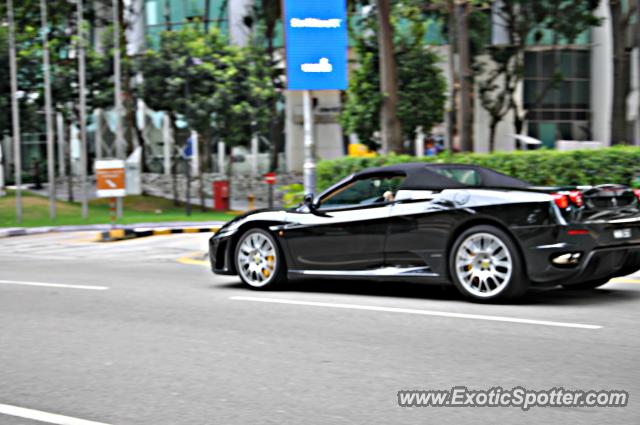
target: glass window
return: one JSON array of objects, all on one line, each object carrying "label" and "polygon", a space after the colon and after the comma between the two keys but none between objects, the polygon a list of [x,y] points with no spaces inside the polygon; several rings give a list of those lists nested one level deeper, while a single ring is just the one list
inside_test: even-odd
[{"label": "glass window", "polygon": [[357,180],[336,190],[323,198],[320,203],[319,209],[345,208],[383,203],[393,201],[395,195],[405,178],[404,176],[380,176]]},{"label": "glass window", "polygon": [[[177,30],[188,24],[195,25],[193,20],[201,21],[203,17],[205,8],[205,0],[145,0],[145,24],[146,22],[145,34],[148,38],[150,48],[159,48],[160,33],[168,29]],[[209,12],[208,14],[211,26],[217,27],[224,34],[228,34],[228,24],[227,19],[228,9],[227,4],[229,0],[209,0]]]},{"label": "glass window", "polygon": [[590,62],[591,58],[589,52],[584,52],[575,52],[576,57],[575,66],[575,71],[574,76],[577,78],[582,78],[589,79],[591,71],[591,66]]},{"label": "glass window", "polygon": [[[552,78],[557,71],[558,64],[556,60],[554,52],[546,51],[544,52],[540,52],[536,54],[537,58],[541,63],[541,74],[537,77],[548,78]],[[562,60],[559,61],[562,63]]]},{"label": "glass window", "polygon": [[158,0],[147,0],[145,7],[146,17],[146,25],[156,25],[160,22],[161,14],[161,9],[158,4]]},{"label": "glass window", "polygon": [[[528,51],[525,56],[524,96],[523,103],[528,112],[528,123],[529,135],[543,141],[546,146],[553,147],[555,141],[559,138],[566,138],[570,140],[589,140],[588,134],[583,129],[589,127],[590,113],[590,59],[590,54],[589,50],[573,49],[566,49],[555,52],[545,51]],[[561,81],[554,81],[553,76],[557,71],[562,77]]]}]

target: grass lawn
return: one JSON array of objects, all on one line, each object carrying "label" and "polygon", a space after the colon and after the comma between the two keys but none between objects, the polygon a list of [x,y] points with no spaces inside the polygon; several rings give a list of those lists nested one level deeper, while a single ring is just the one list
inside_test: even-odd
[{"label": "grass lawn", "polygon": [[[49,219],[49,207],[48,198],[32,194],[28,192],[23,192],[23,219],[21,224],[16,223],[15,206],[15,196],[13,191],[8,191],[7,195],[0,197],[0,227],[30,227],[60,225],[110,224],[110,216],[109,199],[97,199],[89,202],[89,216],[86,220],[81,218],[81,204],[77,202],[71,202],[57,201],[57,218],[53,221]],[[189,221],[193,222],[204,221],[229,221],[235,214],[209,211],[201,212],[198,206],[192,204],[192,215],[188,217],[185,213],[184,207],[174,207],[173,201],[162,198],[147,196],[127,196],[124,201],[123,212],[123,218],[117,221],[118,224],[125,224],[151,222]]]}]

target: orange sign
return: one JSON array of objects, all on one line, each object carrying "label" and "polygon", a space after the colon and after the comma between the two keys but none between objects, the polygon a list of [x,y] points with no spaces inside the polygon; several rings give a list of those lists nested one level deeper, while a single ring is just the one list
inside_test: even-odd
[{"label": "orange sign", "polygon": [[123,160],[98,160],[96,163],[96,193],[98,197],[123,197],[126,195],[125,184],[125,165]]}]

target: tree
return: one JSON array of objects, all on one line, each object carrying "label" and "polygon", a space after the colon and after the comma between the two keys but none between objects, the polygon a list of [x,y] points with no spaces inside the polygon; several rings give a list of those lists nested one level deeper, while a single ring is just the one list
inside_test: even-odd
[{"label": "tree", "polygon": [[[75,1],[57,1],[55,7],[50,7],[48,13],[49,32],[53,89],[53,95],[57,110],[68,114],[67,119],[75,118],[66,107],[77,99],[77,64],[73,52],[76,41],[76,8]],[[25,92],[41,106],[43,88],[42,65],[41,61],[42,51],[40,36],[40,9],[38,0],[22,0],[15,5],[16,26],[21,29],[17,34],[17,48],[19,56],[20,89]],[[87,71],[89,108],[105,106],[112,93],[109,81],[112,75],[108,68],[110,61],[108,50],[110,45],[108,37],[101,43],[106,48],[99,50],[89,42],[87,46]],[[85,12],[86,22],[105,27],[110,23],[110,17],[104,18],[97,12],[99,6],[111,6],[111,0],[99,0],[92,3],[93,7],[88,7]],[[0,14],[6,15],[5,4],[0,3]]]},{"label": "tree", "polygon": [[[8,26],[0,26],[0,92],[6,94],[0,97],[0,139],[5,135],[10,136],[12,132],[11,123],[11,100],[9,95],[10,91],[10,81],[8,39]],[[24,132],[34,132],[40,130],[37,111],[38,111],[37,99],[32,96],[18,96],[18,103],[21,116],[21,130]],[[23,55],[17,54],[18,70],[18,87],[21,92],[31,86],[31,72],[23,67],[31,60]],[[16,33],[16,44],[20,45],[23,39],[21,34]]]},{"label": "tree", "polygon": [[397,115],[398,93],[398,87],[397,68],[394,51],[393,38],[393,28],[391,22],[391,0],[377,0],[378,38],[380,82],[380,92],[382,96],[382,104],[380,110],[380,127],[382,148],[385,153],[395,152],[399,153],[402,149],[402,142],[400,122]]},{"label": "tree", "polygon": [[[281,68],[278,66],[279,58],[276,54],[274,43],[277,35],[276,31],[282,17],[281,1],[274,1],[263,0],[261,1],[256,1],[253,8],[253,15],[246,18],[245,23],[253,33],[251,44],[257,48],[266,45],[266,58],[269,61],[264,62],[265,70],[269,72],[272,83],[276,88],[281,88],[282,72]],[[278,167],[278,153],[282,150],[284,142],[283,132],[284,124],[284,113],[278,112],[277,105],[284,101],[281,90],[276,90],[276,96],[272,97],[269,105],[271,120],[269,131],[269,137],[271,144],[271,152],[270,171],[275,171]]]},{"label": "tree", "polygon": [[[186,54],[180,40],[180,34],[173,32],[169,29],[160,34],[160,41],[157,49],[149,49],[137,58],[133,68],[143,76],[142,83],[136,86],[136,93],[138,97],[143,98],[147,106],[154,110],[166,113],[170,121],[174,135],[177,134],[177,121],[180,110],[174,100],[184,96],[184,82],[181,78],[182,64],[181,60]],[[176,176],[179,157],[174,149],[175,158],[172,162],[173,190],[174,205],[178,206],[178,194]]]},{"label": "tree", "polygon": [[473,60],[484,48],[491,33],[491,23],[487,16],[487,11],[491,9],[489,3],[482,0],[435,0],[428,2],[421,0],[404,0],[421,11],[423,20],[431,22],[439,22],[443,37],[448,41],[449,100],[449,121],[447,130],[448,140],[453,144],[457,132],[460,140],[452,148],[464,151],[473,151],[473,133],[472,129],[474,113],[474,93],[475,79],[472,66]]},{"label": "tree", "polygon": [[459,147],[462,151],[473,151],[473,122],[472,105],[473,81],[471,69],[469,31],[469,26],[470,2],[466,0],[456,0],[454,5],[457,37],[457,49],[459,61],[459,81],[460,87],[458,115]]},{"label": "tree", "polygon": [[[417,127],[422,126],[426,132],[443,119],[444,111],[446,84],[441,71],[437,65],[440,59],[429,47],[424,45],[425,27],[417,9],[406,4],[395,7],[393,17],[394,21],[408,23],[403,31],[396,31],[394,59],[398,64],[398,90],[397,111],[400,127],[401,139],[413,139]],[[374,137],[374,133],[379,130],[381,123],[377,120],[383,103],[383,96],[379,91],[380,83],[378,45],[375,38],[378,23],[369,15],[365,15],[359,23],[365,29],[358,35],[354,35],[358,66],[352,73],[340,121],[346,132],[357,134],[361,142],[373,148],[378,147],[378,142]]]},{"label": "tree", "polygon": [[358,60],[358,67],[351,72],[349,87],[346,93],[342,112],[339,119],[344,131],[349,134],[356,134],[360,142],[367,145],[371,149],[379,149],[379,142],[373,137],[380,127],[380,111],[382,103],[382,96],[379,89],[380,85],[379,81],[377,49],[367,45],[365,40],[361,39],[356,42],[355,48]]},{"label": "tree", "polygon": [[[44,91],[42,68],[42,46],[40,34],[40,7],[38,0],[24,0],[14,3],[16,26],[21,29],[16,35],[18,62],[18,78],[20,94],[19,103],[22,115],[21,132],[41,133],[45,131],[43,115]],[[74,1],[61,0],[48,10],[49,40],[51,67],[53,105],[56,112],[62,112],[68,122],[79,120],[77,108],[78,95],[77,62],[73,55],[76,38],[77,19],[75,11],[77,6]],[[107,67],[111,59],[90,43],[86,47],[87,55],[88,108],[110,106],[112,97],[112,90],[110,82],[111,70]],[[112,0],[99,0],[91,3],[92,7],[86,9],[85,20],[96,25],[105,26],[111,21],[102,19],[98,11],[98,5],[110,5]],[[7,128],[3,122],[10,113],[10,104],[0,100],[0,131],[4,132]],[[0,66],[0,77],[5,83],[9,77],[2,78],[2,74],[8,71],[8,66]],[[6,3],[0,2],[0,15],[6,16]],[[6,37],[6,26],[0,27],[0,37]],[[8,56],[2,55],[0,62],[5,61]],[[10,92],[7,85],[5,93]],[[7,45],[2,42],[3,49]]]},{"label": "tree", "polygon": [[[247,145],[254,133],[264,135],[268,134],[271,123],[270,105],[277,94],[271,76],[268,55],[263,47],[251,43],[245,48],[230,45],[227,39],[215,27],[205,34],[194,26],[187,26],[177,31],[161,33],[158,49],[146,51],[139,59],[137,68],[144,77],[138,93],[152,109],[166,111],[175,123],[178,117],[184,119],[190,128],[199,133],[200,171],[211,170],[211,146],[216,141],[224,141],[230,146]],[[199,175],[201,202],[204,206],[202,176]]]},{"label": "tree", "polygon": [[491,62],[476,61],[474,67],[477,75],[482,75],[478,82],[481,103],[490,115],[490,150],[493,151],[495,144],[495,132],[498,124],[509,112],[513,112],[515,132],[520,133],[529,113],[522,108],[516,98],[518,87],[524,78],[524,55],[531,39],[538,43],[546,32],[551,32],[553,40],[550,47],[554,53],[553,78],[540,90],[535,95],[535,99],[531,103],[535,105],[541,102],[550,90],[554,89],[563,76],[559,68],[558,52],[561,48],[560,42],[571,44],[585,31],[601,22],[593,13],[598,0],[579,0],[572,2],[561,2],[549,0],[502,0],[494,9],[494,16],[504,29],[505,39],[502,43],[488,45],[485,51]]},{"label": "tree", "polygon": [[629,140],[629,124],[627,121],[627,98],[629,94],[631,86],[631,50],[627,43],[627,35],[632,24],[632,18],[635,14],[637,5],[632,1],[624,2],[621,0],[609,0],[609,8],[611,15],[611,22],[613,46],[613,101],[611,113],[611,144],[618,144],[623,143]]}]

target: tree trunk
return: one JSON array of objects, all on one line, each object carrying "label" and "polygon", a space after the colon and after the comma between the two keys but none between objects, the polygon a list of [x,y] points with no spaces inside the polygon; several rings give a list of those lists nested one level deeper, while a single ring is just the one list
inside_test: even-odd
[{"label": "tree trunk", "polygon": [[636,27],[635,31],[636,39],[635,38],[637,53],[637,61],[636,68],[637,72],[636,79],[636,87],[638,91],[638,102],[636,114],[636,139],[635,143],[640,146],[640,0],[636,0]]},{"label": "tree trunk", "polygon": [[459,150],[460,146],[454,146],[454,141],[456,134],[456,120],[458,92],[459,80],[455,65],[455,55],[457,51],[456,44],[455,29],[456,25],[455,10],[455,5],[453,0],[449,0],[447,5],[449,30],[448,39],[449,47],[448,60],[448,64],[450,76],[449,98],[450,104],[450,111],[448,111],[448,116],[449,116],[447,128],[448,149],[452,151]]},{"label": "tree trunk", "polygon": [[494,152],[495,148],[495,135],[497,127],[499,121],[496,121],[492,119],[490,124],[489,145],[489,150],[490,152]]},{"label": "tree trunk", "polygon": [[623,12],[622,5],[620,0],[610,0],[609,5],[611,14],[612,24],[613,54],[613,103],[611,119],[611,144],[620,144],[626,142],[628,138],[627,107],[627,97],[629,93],[630,85],[630,56],[626,44],[626,26],[623,22]]},{"label": "tree trunk", "polygon": [[[134,148],[133,141],[136,130],[136,119],[135,106],[131,95],[130,72],[128,61],[124,60],[122,62],[122,79],[123,101],[123,106],[125,110],[125,118],[127,123],[125,136],[126,140],[126,155],[130,155]],[[125,18],[125,8],[126,6],[124,0],[118,0],[119,4],[118,22],[122,32],[120,45],[123,46],[123,60],[127,55],[126,47],[128,44],[126,37],[126,30],[128,27]]]},{"label": "tree trunk", "polygon": [[385,154],[393,152],[398,153],[402,152],[402,138],[400,122],[397,116],[398,91],[397,70],[394,52],[393,39],[393,31],[390,20],[391,8],[391,4],[390,0],[377,0],[378,32],[378,37],[380,65],[380,89],[383,99],[380,115],[380,121],[382,148]]},{"label": "tree trunk", "polygon": [[200,208],[202,212],[206,212],[207,211],[205,201],[204,181],[202,167],[202,162],[201,157],[199,158],[200,164],[199,171],[198,175],[199,189]]},{"label": "tree trunk", "polygon": [[[175,155],[171,164],[172,182],[173,202],[174,206],[180,206],[178,187],[177,180],[177,176],[178,164],[180,159],[178,155]],[[171,112],[166,112],[168,114],[173,132],[173,136],[174,142],[172,148],[174,148],[172,152],[169,153],[172,157],[175,150],[176,139],[177,137],[177,128],[175,115]]]},{"label": "tree trunk", "polygon": [[74,202],[73,179],[73,170],[71,160],[71,125],[66,125],[64,128],[66,142],[64,145],[65,154],[64,155],[65,167],[67,170],[67,198],[68,202]]},{"label": "tree trunk", "polygon": [[[278,169],[278,154],[280,145],[279,140],[280,138],[278,133],[279,125],[279,118],[277,110],[277,99],[274,98],[270,103],[270,113],[272,117],[269,128],[269,136],[271,144],[270,148],[271,150],[269,171],[274,172]],[[267,54],[270,60],[271,64],[277,63],[275,56],[274,42],[276,20],[269,20],[265,32],[265,36],[267,39]]]},{"label": "tree trunk", "polygon": [[213,135],[211,129],[201,135],[203,136],[201,143],[200,141],[202,155],[201,162],[204,172],[212,172],[213,168],[212,159],[212,141]]},{"label": "tree trunk", "polygon": [[211,166],[211,142],[212,132],[210,128],[199,134],[198,145],[198,158],[199,164],[198,171],[198,175],[200,206],[202,213],[207,211],[205,200],[205,192],[203,175],[205,170],[209,171]]},{"label": "tree trunk", "polygon": [[514,109],[514,125],[515,133],[518,134],[522,134],[522,132],[524,127],[524,123],[527,118],[528,113],[526,111],[523,116],[520,116]]},{"label": "tree trunk", "polygon": [[276,108],[273,112],[273,117],[270,126],[270,139],[271,143],[270,152],[270,164],[269,171],[276,172],[279,166],[279,152],[281,152],[283,148],[283,142],[282,138],[283,130],[283,125],[282,120]]},{"label": "tree trunk", "polygon": [[472,116],[472,76],[470,64],[470,54],[468,21],[469,5],[467,1],[463,0],[456,3],[457,39],[459,59],[460,98],[458,114],[458,125],[460,144],[461,151],[473,151]]}]

